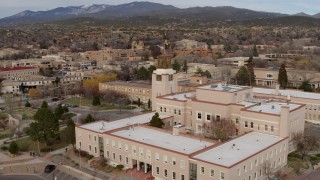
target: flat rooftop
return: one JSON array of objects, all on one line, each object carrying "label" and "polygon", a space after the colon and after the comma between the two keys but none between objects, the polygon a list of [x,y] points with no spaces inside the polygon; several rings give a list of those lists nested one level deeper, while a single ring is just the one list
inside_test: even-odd
[{"label": "flat rooftop", "polygon": [[[299,91],[293,90],[279,90],[280,95],[282,96],[286,96],[290,95],[292,97],[296,97],[310,99],[320,100],[320,94],[316,93],[311,93]],[[259,88],[253,88],[253,92],[255,93],[266,94],[275,94],[275,89]]]},{"label": "flat rooftop", "polygon": [[198,88],[201,89],[212,90],[219,91],[234,92],[249,88],[248,86],[231,85],[227,84],[212,84],[214,85],[209,85],[201,87]]},{"label": "flat rooftop", "polygon": [[252,111],[267,113],[272,114],[277,114],[277,115],[281,114],[281,107],[285,106],[290,108],[289,109],[290,111],[300,107],[302,105],[296,104],[288,103],[290,104],[279,102],[267,102],[267,103],[259,105],[253,106],[247,109],[247,110]]},{"label": "flat rooftop", "polygon": [[160,131],[154,129],[143,127],[135,127],[132,129],[123,130],[112,133],[114,135],[128,139],[136,141],[150,145],[166,149],[175,151],[186,154],[190,154],[205,148],[209,146],[214,144],[215,143],[205,141],[198,139],[191,138],[179,135],[176,136],[166,132]]},{"label": "flat rooftop", "polygon": [[127,86],[132,87],[139,87],[144,88],[151,89],[151,84],[146,82],[133,82],[127,81],[129,82],[125,81],[110,81],[112,82],[107,82],[104,84],[115,85]]},{"label": "flat rooftop", "polygon": [[184,101],[188,98],[191,98],[195,96],[195,93],[193,92],[189,92],[191,93],[187,93],[175,94],[162,97],[162,98],[167,99],[175,100]]},{"label": "flat rooftop", "polygon": [[[143,115],[134,116],[118,120],[112,121],[100,121],[92,123],[87,124],[80,126],[81,128],[97,132],[101,133],[116,129],[127,126],[135,124],[144,124],[150,122],[151,119],[155,112],[151,112],[153,113],[141,114]],[[163,119],[170,117],[171,116],[165,115],[161,115],[160,113],[160,118]]]},{"label": "flat rooftop", "polygon": [[278,136],[270,135],[256,132],[252,132],[232,140],[199,154],[194,156],[193,158],[201,160],[220,165],[224,166],[229,167],[253,155],[262,150],[271,146],[276,143],[284,139]]}]

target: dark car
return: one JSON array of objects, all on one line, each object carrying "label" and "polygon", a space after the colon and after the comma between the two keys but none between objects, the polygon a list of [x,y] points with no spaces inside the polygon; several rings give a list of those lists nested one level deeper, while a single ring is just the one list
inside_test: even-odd
[{"label": "dark car", "polygon": [[55,97],[51,99],[53,100],[51,101],[59,101],[59,98]]},{"label": "dark car", "polygon": [[47,165],[45,168],[44,172],[46,173],[50,173],[55,170],[56,166],[54,165]]}]

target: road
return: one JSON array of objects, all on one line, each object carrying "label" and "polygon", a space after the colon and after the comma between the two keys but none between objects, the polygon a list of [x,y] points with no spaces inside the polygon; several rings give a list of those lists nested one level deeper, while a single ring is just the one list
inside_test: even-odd
[{"label": "road", "polygon": [[38,177],[40,176],[30,175],[0,175],[0,179],[3,180],[42,180],[45,178]]}]

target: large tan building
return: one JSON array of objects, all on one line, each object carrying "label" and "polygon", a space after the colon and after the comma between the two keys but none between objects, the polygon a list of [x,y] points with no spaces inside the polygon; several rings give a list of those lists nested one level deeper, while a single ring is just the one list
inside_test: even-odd
[{"label": "large tan building", "polygon": [[[197,180],[217,179],[221,180],[250,179],[264,179],[263,164],[268,163],[276,170],[286,165],[288,152],[292,151],[293,147],[291,142],[292,134],[304,131],[305,105],[282,100],[270,100],[254,98],[253,89],[245,86],[237,86],[222,84],[215,84],[198,87],[195,91],[186,93],[179,93],[177,74],[173,69],[158,69],[153,72],[152,83],[152,94],[153,110],[157,111],[165,124],[164,129],[152,128],[147,124],[154,114],[154,112],[110,122],[101,121],[76,127],[76,147],[95,156],[106,158],[108,163],[115,166],[121,164],[127,169],[134,169],[149,173],[157,180],[168,179],[177,179],[182,180],[186,179]],[[215,141],[203,137],[205,124],[215,121],[221,121],[227,119],[232,120],[237,129],[237,136],[226,142]]]},{"label": "large tan building", "polygon": [[259,98],[274,99],[280,99],[285,100],[296,103],[305,104],[306,113],[305,114],[305,118],[306,120],[311,122],[320,123],[320,94],[316,93],[312,93],[295,90],[290,89],[282,90],[279,89],[279,84],[278,86],[277,84],[275,89],[259,88],[253,88],[253,92],[255,97]]},{"label": "large tan building", "polygon": [[34,75],[39,73],[39,68],[35,67],[15,67],[11,68],[0,68],[0,77],[7,79],[15,79],[21,77],[25,77],[29,75]]},{"label": "large tan building", "polygon": [[[301,85],[303,81],[307,81],[308,80],[312,87],[315,88],[319,88],[320,86],[320,73],[316,71],[294,70],[296,69],[287,69],[288,81],[288,87],[297,88]],[[254,68],[255,77],[256,83],[257,86],[268,87],[274,87],[278,82],[278,80],[279,68]],[[233,68],[231,71],[231,77],[235,77],[236,73],[238,72],[239,68]]]}]

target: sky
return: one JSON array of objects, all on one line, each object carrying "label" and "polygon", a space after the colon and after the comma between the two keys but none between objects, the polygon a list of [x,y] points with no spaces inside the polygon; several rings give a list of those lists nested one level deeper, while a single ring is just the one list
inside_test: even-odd
[{"label": "sky", "polygon": [[[304,12],[312,15],[320,12],[320,0],[149,0],[147,1],[171,5],[181,8],[193,7],[198,6],[231,6],[261,11],[274,12],[293,14],[301,12]],[[52,9],[57,7],[74,6],[86,5],[97,4],[102,4],[115,5],[132,2],[138,0],[0,0],[0,18],[13,15],[22,11],[27,10],[37,11],[46,10]]]}]

